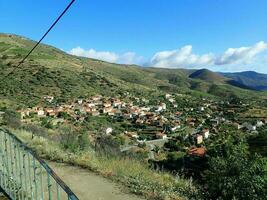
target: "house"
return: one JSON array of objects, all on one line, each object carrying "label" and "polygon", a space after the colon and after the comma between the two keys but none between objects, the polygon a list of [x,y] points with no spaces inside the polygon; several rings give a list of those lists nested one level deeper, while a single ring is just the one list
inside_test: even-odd
[{"label": "house", "polygon": [[169,102],[174,103],[175,101],[175,99],[171,98],[170,97]]},{"label": "house", "polygon": [[102,96],[99,95],[91,97],[92,100],[94,101],[98,101],[102,98],[100,97]]},{"label": "house", "polygon": [[86,109],[85,107],[85,112],[90,113],[97,111],[97,110],[94,106],[93,108],[91,107],[87,107]]},{"label": "house", "polygon": [[203,106],[201,107],[199,107],[200,112],[201,111],[204,111],[205,110]]},{"label": "house", "polygon": [[83,99],[78,99],[78,101],[77,101],[80,106],[83,102]]},{"label": "house", "polygon": [[44,110],[41,109],[37,111],[37,115],[40,117],[44,117],[45,115],[45,114]]},{"label": "house", "polygon": [[258,120],[256,124],[257,127],[260,127],[264,125],[264,123],[262,121]]},{"label": "house", "polygon": [[233,124],[238,130],[243,128],[243,126],[238,123],[235,123]]},{"label": "house", "polygon": [[160,105],[164,111],[165,109],[166,111],[166,104],[165,103],[161,103]]},{"label": "house", "polygon": [[125,135],[126,135],[131,138],[135,138],[135,139],[139,138],[138,134],[135,132],[131,132],[125,131]]},{"label": "house", "polygon": [[105,135],[110,135],[113,131],[114,130],[110,127],[108,127],[105,132],[107,134]]},{"label": "house", "polygon": [[23,111],[19,111],[21,116],[21,119],[23,119],[30,115],[30,111],[28,110],[21,110]]},{"label": "house", "polygon": [[91,112],[92,116],[99,116],[100,115],[99,111],[93,111]]},{"label": "house", "polygon": [[181,128],[181,125],[177,124],[173,127],[171,127],[171,131],[173,132],[176,131],[176,130]]},{"label": "house", "polygon": [[196,137],[196,143],[199,144],[203,143],[203,136],[199,134],[197,134]]},{"label": "house", "polygon": [[113,108],[114,107],[109,106],[111,107],[104,107],[103,112],[104,113],[108,113],[112,112]]},{"label": "house", "polygon": [[193,122],[189,122],[188,124],[190,127],[194,127],[195,125],[195,123]]},{"label": "house", "polygon": [[43,99],[50,103],[53,101],[54,97],[52,96],[46,96],[42,97],[45,98]]},{"label": "house", "polygon": [[206,140],[208,137],[209,137],[210,133],[209,129],[203,129],[202,134]]},{"label": "house", "polygon": [[109,102],[107,102],[102,105],[106,108],[107,108],[111,107],[111,103]]},{"label": "house", "polygon": [[156,134],[156,138],[159,139],[163,139],[163,140],[167,139],[167,135],[164,133],[159,132],[157,133]]},{"label": "house", "polygon": [[251,124],[247,122],[246,122],[241,125],[249,131],[256,131],[256,126]]},{"label": "house", "polygon": [[109,116],[114,116],[115,115],[117,110],[116,109],[113,109],[109,112],[108,113]]},{"label": "house", "polygon": [[193,156],[204,157],[206,153],[206,149],[203,147],[199,147],[201,148],[193,148],[188,151],[188,154]]},{"label": "house", "polygon": [[177,117],[181,116],[182,114],[182,112],[179,112],[179,111],[175,113]]},{"label": "house", "polygon": [[117,99],[113,101],[113,106],[116,107],[120,107],[122,103],[119,99]]},{"label": "house", "polygon": [[167,99],[171,98],[173,96],[170,94],[166,94],[165,97]]},{"label": "house", "polygon": [[45,112],[48,116],[55,116],[56,114],[55,110],[52,108],[47,108],[46,107]]},{"label": "house", "polygon": [[86,105],[90,108],[91,108],[95,107],[95,103],[94,103],[91,102]]}]

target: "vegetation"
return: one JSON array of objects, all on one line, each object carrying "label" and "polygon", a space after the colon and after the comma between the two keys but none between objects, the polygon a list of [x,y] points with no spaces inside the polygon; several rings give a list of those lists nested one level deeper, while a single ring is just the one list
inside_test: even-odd
[{"label": "vegetation", "polygon": [[[233,94],[250,98],[267,96],[265,92],[254,92],[234,87],[221,81],[221,77],[213,72],[206,73],[207,69],[202,72],[204,78],[198,79],[188,77],[195,70],[175,69],[167,69],[145,68],[129,65],[120,65],[97,60],[77,57],[69,55],[55,48],[45,45],[40,45],[26,61],[22,66],[23,69],[17,69],[15,73],[10,76],[6,79],[0,81],[1,101],[8,101],[14,105],[22,105],[33,106],[42,101],[42,96],[47,95],[52,95],[57,97],[58,101],[66,101],[76,97],[83,97],[95,94],[117,95],[126,91],[142,96],[148,96],[151,92],[156,93],[163,91],[185,93],[193,93],[191,89],[203,92],[203,96],[209,94],[216,96],[225,97],[225,93]],[[35,43],[35,42],[19,36],[12,35],[0,34],[0,76],[4,76],[12,70],[13,68]],[[206,80],[213,78],[211,82]]]},{"label": "vegetation", "polygon": [[[23,67],[7,78],[0,80],[0,111],[1,125],[11,128],[14,133],[37,152],[42,158],[77,165],[88,169],[126,185],[134,193],[143,195],[150,199],[264,199],[266,195],[266,172],[267,168],[266,159],[266,126],[257,129],[258,132],[237,130],[234,124],[248,122],[254,125],[258,118],[262,119],[266,117],[266,92],[247,90],[231,85],[226,78],[207,70],[166,69],[146,68],[130,65],[121,65],[90,59],[72,56],[50,46],[40,45],[22,66]],[[144,107],[151,106],[150,112],[155,112],[156,106],[163,102],[169,108],[162,113],[158,112],[150,119],[150,125],[143,123],[136,123],[137,117],[123,119],[120,114],[113,117],[102,113],[98,116],[84,112],[79,105],[69,112],[59,111],[57,118],[49,115],[38,118],[35,107],[40,106],[44,108],[57,107],[63,103],[72,103],[79,98],[84,99],[95,94],[122,99],[126,97],[134,97],[133,103]],[[0,77],[6,76],[35,43],[20,36],[0,34]],[[142,141],[155,139],[160,126],[172,139],[160,147],[155,145],[154,149]],[[201,133],[205,127],[214,133],[204,140],[203,144],[196,144],[196,134]],[[32,116],[24,117],[22,122],[16,111],[24,108],[33,108]],[[126,130],[137,133],[141,142],[129,137],[123,137]],[[204,154],[199,156],[189,154],[190,148],[202,148]],[[120,148],[125,144],[130,144],[134,150],[124,153]],[[56,99],[50,103],[43,99],[47,95],[52,95]],[[156,159],[148,161],[148,154],[155,151]],[[176,131],[172,131],[173,122],[182,126]],[[166,92],[170,93],[175,104],[166,99]],[[105,133],[108,127],[112,129],[112,133]],[[138,101],[143,98],[147,99],[147,103]],[[130,114],[129,110],[120,109],[121,114],[125,111]],[[53,123],[58,119],[62,119],[61,123]],[[225,122],[219,124],[218,119]],[[203,104],[207,105],[204,112]],[[158,121],[153,119],[159,117]]]},{"label": "vegetation", "polygon": [[236,143],[232,141],[228,141],[228,142],[221,146],[217,152],[217,155],[212,155],[208,162],[209,167],[203,174],[204,181],[207,187],[207,196],[212,199],[240,199],[244,200],[249,199],[265,199],[267,194],[267,178],[265,166],[266,166],[266,161],[262,158],[249,152],[247,146],[244,142],[240,142]]},{"label": "vegetation", "polygon": [[[63,140],[63,144],[59,145],[57,142],[39,136],[32,139],[32,133],[24,130],[12,130],[20,139],[35,150],[41,157],[54,161],[67,163],[87,168],[93,171],[111,179],[122,183],[126,186],[133,192],[140,195],[143,195],[149,199],[201,199],[200,193],[191,181],[178,176],[174,176],[165,172],[157,172],[150,169],[148,165],[135,159],[127,157],[117,157],[104,154],[100,154],[94,151],[92,146],[88,145],[85,149],[80,147],[84,145],[79,145],[79,151],[73,153],[69,146],[65,146],[65,137],[59,141]],[[70,145],[71,140],[74,145],[76,141],[67,139]]]}]

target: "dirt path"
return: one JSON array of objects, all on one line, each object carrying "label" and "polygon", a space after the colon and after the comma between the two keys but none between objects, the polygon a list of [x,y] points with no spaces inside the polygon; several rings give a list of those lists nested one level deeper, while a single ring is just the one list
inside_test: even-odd
[{"label": "dirt path", "polygon": [[141,200],[142,198],[134,195],[123,192],[121,188],[113,182],[109,180],[95,174],[87,170],[59,163],[49,162],[49,164],[52,168],[63,180],[73,191],[78,197],[81,200]]}]

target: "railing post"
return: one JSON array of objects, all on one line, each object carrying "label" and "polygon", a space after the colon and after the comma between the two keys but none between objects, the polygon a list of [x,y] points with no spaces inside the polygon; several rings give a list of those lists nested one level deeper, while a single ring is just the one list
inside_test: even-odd
[{"label": "railing post", "polygon": [[[0,128],[0,188],[4,189],[4,193],[12,200],[43,200],[47,199],[51,200],[54,198],[58,200],[62,200],[62,195],[66,198],[70,200],[79,200],[76,196],[64,182],[58,177],[54,171],[29,148],[24,144],[14,135],[6,130]],[[45,175],[47,176],[47,180],[45,182]]]},{"label": "railing post", "polygon": [[48,186],[47,184],[48,190],[48,195],[49,197],[48,196],[49,200],[52,200],[52,193],[51,188],[52,186],[49,173],[47,175],[47,182]]}]

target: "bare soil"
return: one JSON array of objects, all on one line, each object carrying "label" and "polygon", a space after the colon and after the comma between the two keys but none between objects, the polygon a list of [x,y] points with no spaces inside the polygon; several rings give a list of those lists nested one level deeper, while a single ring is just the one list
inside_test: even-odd
[{"label": "bare soil", "polygon": [[127,191],[115,183],[96,174],[88,170],[60,163],[49,162],[49,164],[52,168],[72,190],[76,194],[80,200],[139,200],[144,199],[138,196],[124,192]]}]

